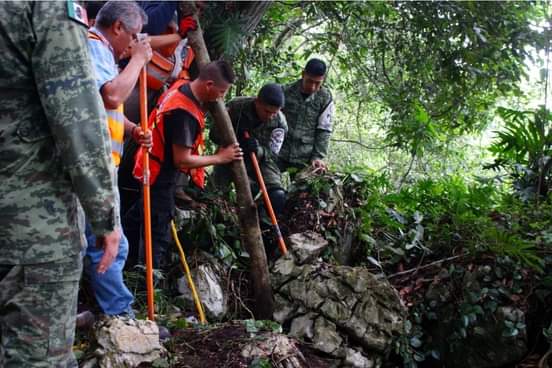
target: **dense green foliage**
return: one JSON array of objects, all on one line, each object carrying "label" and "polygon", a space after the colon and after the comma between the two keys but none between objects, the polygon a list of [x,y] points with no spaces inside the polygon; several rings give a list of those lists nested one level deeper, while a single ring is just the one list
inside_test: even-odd
[{"label": "dense green foliage", "polygon": [[[326,83],[332,90],[337,106],[333,138],[329,160],[337,174],[294,184],[290,193],[305,191],[311,194],[307,200],[292,198],[288,215],[305,220],[307,226],[323,233],[334,248],[324,255],[328,261],[361,264],[389,277],[410,309],[410,327],[405,339],[396,346],[406,365],[454,357],[454,348],[473,342],[505,306],[527,310],[550,302],[549,248],[552,243],[549,195],[552,163],[551,114],[538,98],[547,103],[550,33],[548,2],[309,2],[289,1],[273,3],[252,33],[243,34],[249,18],[234,14],[224,18],[224,23],[212,24],[210,37],[216,51],[232,59],[240,77],[234,95],[252,95],[266,81],[286,83],[297,79],[306,60],[314,55],[324,58],[331,67]],[[524,322],[507,317],[499,321],[499,337],[510,338],[528,333],[540,334],[544,324],[529,332]],[[448,320],[447,336],[441,336],[432,328],[437,320]],[[535,70],[541,68],[541,79],[527,89],[528,81],[535,82]],[[295,220],[291,230],[304,230]],[[350,256],[343,256],[343,247],[351,250]]]},{"label": "dense green foliage", "polygon": [[[345,124],[357,125],[358,134],[348,139],[355,139],[364,132],[369,119],[383,130],[386,143],[418,155],[449,137],[485,127],[492,118],[493,105],[497,99],[505,94],[520,91],[518,85],[524,74],[528,47],[543,48],[543,35],[534,29],[541,8],[527,2],[288,2],[273,4],[237,59],[237,65],[244,79],[240,89],[252,93],[267,79],[287,82],[297,77],[306,59],[313,55],[320,55],[332,65],[328,83],[341,101],[338,128],[348,130]],[[225,27],[227,39],[238,38],[239,28]]]},{"label": "dense green foliage", "polygon": [[[549,195],[552,177],[552,153],[551,112],[534,97],[547,99],[550,26],[546,2],[318,2],[286,1],[272,3],[256,27],[250,28],[259,15],[249,3],[230,2],[208,3],[202,18],[210,53],[233,60],[239,78],[231,95],[252,95],[267,81],[287,83],[297,79],[305,62],[314,55],[324,58],[330,67],[326,85],[331,88],[337,107],[329,159],[332,173],[293,183],[283,228],[287,231],[315,230],[323,234],[332,247],[323,255],[328,262],[365,266],[393,283],[409,310],[409,324],[404,336],[397,341],[394,362],[408,366],[454,360],[462,347],[477,345],[481,334],[497,334],[495,339],[511,339],[529,334],[542,336],[542,329],[550,325],[552,220],[552,205]],[[232,198],[226,203],[217,193],[207,192],[200,215],[184,220],[186,243],[212,252],[234,270],[247,270],[248,259],[240,244]],[[522,88],[534,69],[543,67],[541,85],[533,85],[528,95]],[[509,308],[526,312],[525,318],[503,312]],[[536,323],[529,323],[540,312]]]},{"label": "dense green foliage", "polygon": [[529,59],[542,64],[535,51],[545,49],[549,42],[549,31],[543,32],[542,25],[546,4],[526,2],[308,2],[288,1],[272,3],[255,29],[249,32],[253,17],[242,3],[209,3],[204,18],[206,33],[212,56],[232,58],[239,78],[232,95],[252,95],[267,81],[290,82],[298,78],[305,61],[312,56],[323,57],[330,66],[327,84],[333,92],[338,107],[329,162],[367,165],[382,170],[401,183],[422,175],[474,171],[480,171],[479,159],[490,160],[481,144],[465,134],[478,134],[495,120],[495,103],[523,101],[520,84],[528,74],[527,65]]},{"label": "dense green foliage", "polygon": [[525,198],[534,198],[536,193],[540,195],[547,195],[550,185],[550,170],[552,166],[552,136],[550,124],[552,115],[543,106],[533,111],[520,111],[502,108],[497,111],[505,123],[504,130],[498,132],[496,140],[489,149],[497,156],[493,168],[507,168],[511,173],[515,187]]},{"label": "dense green foliage", "polygon": [[[552,203],[548,200],[541,202],[538,208],[507,192],[495,182],[466,180],[460,176],[421,180],[397,191],[385,175],[357,168],[346,172],[300,178],[289,188],[288,215],[281,220],[283,228],[290,232],[307,229],[319,232],[330,242],[330,249],[323,255],[327,261],[368,267],[375,273],[387,278],[396,288],[409,309],[409,322],[404,336],[397,340],[395,357],[390,361],[414,367],[421,362],[448,361],[468,346],[476,345],[482,334],[494,334],[501,339],[512,339],[541,331],[550,322],[541,318],[528,329],[532,310],[548,311],[552,288],[550,248],[552,244],[552,218],[542,214],[552,212]],[[188,253],[193,245],[209,251],[235,270],[248,270],[248,256],[241,248],[235,224],[236,218],[231,206],[216,195],[209,194],[202,199],[206,205],[197,216],[183,220]],[[523,319],[517,313],[503,314],[511,308],[528,311]],[[349,257],[343,256],[344,249],[348,249]]]},{"label": "dense green foliage", "polygon": [[[497,339],[513,339],[531,333],[541,334],[539,328],[547,327],[546,321],[540,319],[535,330],[527,331],[527,322],[536,316],[504,313],[509,310],[547,309],[550,298],[550,265],[552,258],[548,256],[551,243],[550,232],[552,218],[541,215],[552,211],[552,204],[548,201],[541,203],[538,209],[514,195],[506,193],[494,182],[470,182],[461,177],[421,180],[396,192],[385,176],[357,169],[344,174],[333,174],[297,182],[292,189],[290,200],[295,209],[306,208],[297,217],[309,219],[304,227],[320,232],[329,240],[332,248],[325,256],[329,262],[347,260],[351,264],[368,266],[375,273],[384,275],[396,287],[409,310],[409,322],[405,336],[397,344],[397,350],[407,366],[415,366],[422,361],[458,359],[459,352],[477,348],[477,341],[486,334],[496,334]],[[345,240],[351,222],[357,231],[349,245]],[[351,256],[345,258],[341,254],[344,248],[350,249]],[[290,226],[298,231],[296,219]],[[334,204],[342,201],[344,205]]]}]

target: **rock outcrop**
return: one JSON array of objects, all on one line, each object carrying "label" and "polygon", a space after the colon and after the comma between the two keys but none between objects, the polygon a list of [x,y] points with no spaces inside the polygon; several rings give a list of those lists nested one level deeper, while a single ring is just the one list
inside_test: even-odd
[{"label": "rock outcrop", "polygon": [[137,367],[141,364],[146,363],[151,363],[167,354],[166,351],[161,345],[159,341],[159,329],[155,322],[144,320],[135,320],[122,317],[110,317],[99,321],[94,328],[98,347],[95,353],[99,368]]},{"label": "rock outcrop", "polygon": [[318,253],[320,248],[309,245],[297,250],[297,243],[290,253],[276,262],[272,270],[272,283],[275,293],[276,305],[274,319],[288,329],[291,336],[310,343],[315,349],[340,359],[343,366],[362,367],[379,367],[383,359],[390,349],[395,338],[404,333],[404,320],[406,312],[395,289],[387,281],[379,280],[365,268],[332,265],[317,261],[313,263],[301,264],[300,260],[312,260],[317,257],[305,257],[305,249],[314,249]]}]

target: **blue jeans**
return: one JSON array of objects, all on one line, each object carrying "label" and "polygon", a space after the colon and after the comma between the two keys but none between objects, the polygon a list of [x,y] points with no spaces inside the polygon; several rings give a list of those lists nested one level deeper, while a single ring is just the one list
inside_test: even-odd
[{"label": "blue jeans", "polygon": [[104,274],[98,274],[96,269],[103,254],[103,249],[95,247],[96,237],[92,232],[89,224],[87,222],[86,229],[87,246],[84,265],[84,271],[94,292],[97,302],[105,315],[127,315],[130,317],[135,317],[131,307],[134,300],[133,296],[124,283],[123,274],[123,270],[128,253],[128,240],[122,232],[117,256],[112,264]]}]

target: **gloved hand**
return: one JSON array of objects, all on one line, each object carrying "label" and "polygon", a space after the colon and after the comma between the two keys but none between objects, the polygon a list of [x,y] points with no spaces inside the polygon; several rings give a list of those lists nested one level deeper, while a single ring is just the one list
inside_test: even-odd
[{"label": "gloved hand", "polygon": [[189,31],[193,31],[197,29],[197,23],[193,17],[191,16],[187,16],[180,20],[179,24],[179,28],[178,32],[183,39]]},{"label": "gloved hand", "polygon": [[254,138],[250,137],[248,138],[244,138],[239,142],[243,152],[248,154],[252,152],[256,154],[258,149],[259,145],[258,141]]}]

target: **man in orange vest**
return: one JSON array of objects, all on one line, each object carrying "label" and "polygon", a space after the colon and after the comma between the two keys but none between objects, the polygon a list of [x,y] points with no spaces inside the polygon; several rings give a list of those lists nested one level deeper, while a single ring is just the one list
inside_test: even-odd
[{"label": "man in orange vest", "polygon": [[[137,40],[137,34],[147,22],[147,17],[142,9],[134,2],[109,1],[100,9],[95,21],[95,26],[89,29],[89,47],[95,71],[96,80],[106,111],[111,140],[114,177],[121,160],[124,138],[131,137],[137,142],[147,148],[151,147],[151,133],[145,134],[140,127],[126,118],[123,113],[123,104],[135,85],[143,66],[151,59],[152,51],[147,39]],[[87,237],[88,245],[85,260],[85,273],[89,279],[99,306],[105,315],[134,315],[131,306],[134,298],[124,283],[122,272],[128,252],[128,243],[123,233],[118,248],[107,248],[101,249],[95,246],[96,240],[93,234],[87,229]],[[116,259],[109,268],[96,267],[99,261],[106,252]],[[120,73],[116,63],[123,54],[130,52],[130,61]],[[117,197],[116,211],[118,216],[119,205]],[[120,224],[120,216],[116,217]]]},{"label": "man in orange vest", "polygon": [[[162,93],[167,89],[178,79],[195,79],[198,73],[193,50],[187,44],[187,32],[197,29],[197,24],[192,16],[185,16],[178,11],[179,2],[163,1],[139,1],[138,4],[148,16],[148,24],[143,27],[142,32],[148,34],[151,46],[154,51],[151,61],[147,64],[147,96],[148,114],[152,111]],[[134,164],[134,156],[139,146],[132,141],[126,141],[122,160],[118,174],[118,183],[121,199],[121,215],[125,214],[139,198],[141,185],[132,175]],[[131,120],[136,121],[140,119],[139,89],[136,87],[125,102],[125,114]],[[180,20],[177,25],[174,21],[177,14]]]},{"label": "man in orange vest", "polygon": [[[242,159],[243,153],[237,143],[221,148],[213,155],[202,156],[203,144],[203,132],[205,124],[205,112],[203,103],[212,102],[224,97],[235,78],[232,69],[225,61],[219,60],[202,67],[198,78],[193,81],[179,80],[166,92],[161,96],[157,108],[150,113],[149,122],[153,136],[153,149],[150,154],[150,170],[153,256],[153,268],[159,268],[169,244],[169,226],[174,213],[175,204],[174,199],[177,174],[182,171],[188,174],[195,185],[203,188],[204,180],[204,167],[223,164]],[[143,203],[141,199],[123,216],[123,228],[129,236],[130,250],[128,264],[133,265],[139,261],[140,238],[143,213]],[[144,147],[137,151],[134,173],[137,180],[143,177],[142,158]]]}]

